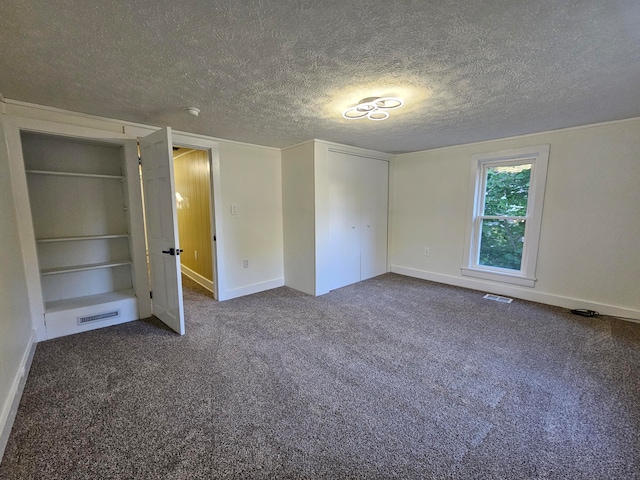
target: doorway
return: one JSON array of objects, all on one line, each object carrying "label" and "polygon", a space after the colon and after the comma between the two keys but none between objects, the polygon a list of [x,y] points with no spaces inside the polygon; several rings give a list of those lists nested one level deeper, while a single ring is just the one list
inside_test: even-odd
[{"label": "doorway", "polygon": [[212,202],[211,162],[209,151],[185,147],[174,146],[173,152],[176,204],[178,227],[180,242],[180,247],[183,251],[180,256],[180,261],[182,274],[204,287],[215,299],[215,251],[213,247],[214,229]]}]

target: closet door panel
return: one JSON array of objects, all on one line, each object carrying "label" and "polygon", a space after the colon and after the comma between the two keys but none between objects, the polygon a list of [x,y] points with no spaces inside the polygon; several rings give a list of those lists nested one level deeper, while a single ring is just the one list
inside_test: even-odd
[{"label": "closet door panel", "polygon": [[329,204],[329,232],[331,240],[331,255],[332,289],[340,287],[382,274],[387,271],[387,234],[388,196],[388,162],[354,155],[330,151],[328,158]]},{"label": "closet door panel", "polygon": [[362,211],[362,225],[360,238],[361,280],[371,278],[387,272],[387,243],[388,187],[388,162],[379,160],[367,159],[360,159],[360,187]]},{"label": "closet door panel", "polygon": [[361,205],[358,184],[359,166],[357,157],[331,151],[328,158],[329,198],[329,236],[331,244],[330,273],[329,289],[334,289],[360,281],[360,229]]}]

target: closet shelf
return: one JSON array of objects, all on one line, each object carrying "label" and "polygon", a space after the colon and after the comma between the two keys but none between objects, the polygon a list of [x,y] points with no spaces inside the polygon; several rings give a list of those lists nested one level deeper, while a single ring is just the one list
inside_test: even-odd
[{"label": "closet shelf", "polygon": [[104,179],[112,179],[123,180],[125,176],[115,175],[96,174],[88,173],[64,172],[41,170],[26,170],[26,172],[30,174],[43,175],[55,176],[74,177],[97,178]]},{"label": "closet shelf", "polygon": [[111,268],[119,266],[128,265],[132,264],[132,260],[121,260],[119,261],[113,261],[93,264],[89,264],[73,266],[52,268],[48,269],[44,269],[40,272],[42,276],[59,274],[83,271],[93,270],[107,268]]},{"label": "closet shelf", "polygon": [[105,239],[124,238],[129,238],[129,234],[106,234],[104,235],[94,235],[82,236],[64,237],[60,237],[40,238],[35,240],[39,243],[66,242],[69,241],[97,240]]}]

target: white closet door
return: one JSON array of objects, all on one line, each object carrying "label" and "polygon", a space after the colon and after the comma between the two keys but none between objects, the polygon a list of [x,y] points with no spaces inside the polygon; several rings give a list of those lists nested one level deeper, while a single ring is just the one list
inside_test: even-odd
[{"label": "white closet door", "polygon": [[387,261],[388,166],[388,162],[342,153],[329,151],[328,159],[329,203],[328,207],[331,244],[331,256],[330,289],[334,289],[385,273]]},{"label": "white closet door", "polygon": [[171,131],[169,127],[139,139],[141,154],[150,269],[153,294],[152,303],[153,314],[178,333],[184,334],[185,330],[177,222],[171,136]]},{"label": "white closet door", "polygon": [[358,177],[360,168],[359,157],[335,152],[329,152],[328,160],[329,198],[329,236],[331,240],[331,254],[329,278],[330,289],[334,289],[360,281],[360,252],[361,206]]},{"label": "white closet door", "polygon": [[360,158],[361,163],[360,170],[360,187],[362,211],[362,223],[360,239],[360,273],[361,281],[387,272],[387,226],[388,204],[388,174],[389,162],[379,160]]}]

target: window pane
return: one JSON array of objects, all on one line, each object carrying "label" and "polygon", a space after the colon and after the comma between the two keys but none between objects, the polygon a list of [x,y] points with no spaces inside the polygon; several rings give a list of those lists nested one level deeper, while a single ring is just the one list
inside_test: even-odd
[{"label": "window pane", "polygon": [[483,215],[510,216],[525,216],[527,211],[527,204],[532,164],[525,164],[510,166],[496,166],[486,168],[486,185],[484,210]]},{"label": "window pane", "polygon": [[478,265],[516,270],[520,270],[521,268],[525,229],[525,220],[491,220],[483,219],[482,226]]}]

